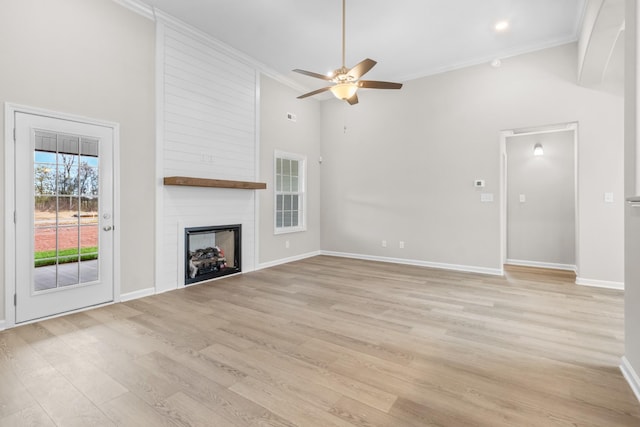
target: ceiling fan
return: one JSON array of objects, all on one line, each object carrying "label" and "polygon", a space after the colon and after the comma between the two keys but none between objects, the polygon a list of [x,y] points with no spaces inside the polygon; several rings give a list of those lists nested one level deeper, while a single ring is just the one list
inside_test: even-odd
[{"label": "ceiling fan", "polygon": [[361,77],[369,71],[376,65],[376,61],[367,58],[362,61],[350,69],[347,69],[345,65],[345,20],[346,0],[342,0],[342,66],[328,75],[321,74],[309,71],[298,69],[292,70],[295,72],[334,83],[334,85],[318,89],[308,93],[299,96],[296,98],[301,99],[315,95],[326,91],[330,91],[339,99],[346,100],[349,104],[353,105],[358,103],[357,93],[358,88],[376,89],[401,89],[403,84],[390,82],[365,80],[360,80]]}]

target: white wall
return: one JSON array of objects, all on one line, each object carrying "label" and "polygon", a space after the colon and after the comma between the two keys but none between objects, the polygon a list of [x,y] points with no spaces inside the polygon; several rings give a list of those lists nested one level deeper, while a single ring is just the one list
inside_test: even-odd
[{"label": "white wall", "polygon": [[185,285],[184,260],[184,228],[241,224],[241,267],[244,272],[255,270],[256,234],[256,190],[163,186],[163,176],[182,176],[226,180],[257,181],[257,153],[256,70],[226,51],[212,39],[157,13],[160,18],[158,22],[158,37],[157,78],[160,83],[158,97],[160,101],[157,145],[159,161],[158,166],[158,224],[156,245],[158,258],[156,292],[163,292]]},{"label": "white wall", "polygon": [[[501,69],[481,65],[408,82],[401,91],[361,91],[359,105],[349,106],[336,100],[322,104],[322,229],[322,250],[462,266],[496,271],[500,269],[499,150],[499,131],[570,122],[579,122],[579,253],[580,277],[586,282],[623,282],[623,98],[617,94],[576,86],[577,45],[570,44],[503,60]],[[486,179],[485,192],[494,194],[494,203],[480,203],[480,193],[473,188],[473,179]],[[604,205],[604,192],[614,192],[615,203]],[[387,248],[380,247],[383,239],[389,243]],[[399,249],[399,241],[405,241],[405,249]]]},{"label": "white wall", "polygon": [[[154,170],[154,127],[153,123],[154,105],[154,27],[152,22],[108,0],[3,0],[0,19],[0,103],[9,102],[58,111],[120,123],[121,202],[121,226],[122,246],[121,261],[122,277],[121,292],[126,293],[152,286],[154,275],[153,243],[154,239]],[[4,274],[4,253],[0,245],[0,277]],[[4,294],[4,286],[14,286],[10,284],[0,284],[0,299]],[[4,318],[4,302],[0,306],[0,319]],[[0,221],[4,224],[3,207],[0,211]],[[0,115],[0,128],[4,128],[3,115]],[[0,137],[1,144],[9,143],[3,140],[4,132]],[[4,231],[0,229],[0,239],[4,239]],[[4,164],[4,159],[0,158],[0,169]],[[0,195],[0,203],[4,203],[4,195]]]},{"label": "white wall", "polygon": [[[627,206],[625,212],[625,351],[625,357],[630,369],[635,375],[636,396],[640,399],[640,352],[640,262],[640,209]],[[636,0],[627,0],[626,5],[626,74],[625,81],[626,85],[625,112],[625,192],[627,196],[639,196],[640,189],[637,184],[636,177],[639,173],[637,160],[638,150],[638,126],[640,113],[638,91],[638,81],[640,77],[640,70],[637,63],[640,42],[638,30],[638,9]]]},{"label": "white wall", "polygon": [[[574,130],[531,135],[513,136],[506,139],[507,168],[507,259],[509,263],[532,264],[540,263],[549,267],[575,269],[575,161]],[[538,142],[542,145],[544,152],[542,156],[534,156],[534,147]]]},{"label": "white wall", "polygon": [[[259,221],[259,260],[261,267],[288,260],[315,254],[320,250],[320,174],[321,166],[318,161],[320,156],[320,102],[311,99],[300,100],[296,99],[298,92],[266,76],[262,76],[260,86],[260,113],[261,117],[260,140],[260,180],[267,183],[267,190],[259,193],[260,208]],[[274,235],[274,150],[276,150],[307,156],[307,231]],[[287,119],[287,112],[296,115],[296,122]],[[289,248],[285,247],[288,240]]]}]

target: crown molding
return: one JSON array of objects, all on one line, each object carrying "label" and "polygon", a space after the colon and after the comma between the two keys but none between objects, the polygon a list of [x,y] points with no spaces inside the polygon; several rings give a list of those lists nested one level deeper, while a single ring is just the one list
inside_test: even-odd
[{"label": "crown molding", "polygon": [[152,7],[138,0],[112,0],[116,3],[144,17],[150,20],[155,21],[154,11]]},{"label": "crown molding", "polygon": [[577,37],[572,36],[551,41],[547,43],[539,45],[531,45],[504,51],[495,55],[480,57],[466,61],[444,66],[437,66],[418,73],[410,74],[402,76],[396,80],[403,82],[419,79],[445,73],[447,72],[460,70],[481,65],[490,64],[492,60],[498,59],[503,60],[522,55],[533,53],[547,49],[558,47],[577,42]]},{"label": "crown molding", "polygon": [[[240,51],[204,32],[165,12],[154,7],[153,13],[158,24],[167,25],[184,34],[194,38],[218,51],[227,55],[241,62],[263,74],[289,87],[298,91],[306,91],[309,89],[276,71],[246,54]],[[117,1],[133,1],[131,0],[114,0]]]},{"label": "crown molding", "polygon": [[310,89],[304,86],[292,79],[285,76],[253,58],[234,48],[224,43],[210,35],[161,10],[148,5],[139,0],[112,0],[116,3],[150,20],[170,26],[228,55],[253,68],[266,76],[271,78],[299,92],[305,92]]}]

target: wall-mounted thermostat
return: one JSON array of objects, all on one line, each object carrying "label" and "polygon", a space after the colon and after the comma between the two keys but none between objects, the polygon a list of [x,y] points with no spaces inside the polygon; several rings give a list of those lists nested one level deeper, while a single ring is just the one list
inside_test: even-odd
[{"label": "wall-mounted thermostat", "polygon": [[474,180],[474,187],[479,188],[484,188],[485,186],[485,180],[477,179],[478,180]]},{"label": "wall-mounted thermostat", "polygon": [[291,121],[296,122],[297,118],[295,114],[291,113],[287,113],[287,119]]}]

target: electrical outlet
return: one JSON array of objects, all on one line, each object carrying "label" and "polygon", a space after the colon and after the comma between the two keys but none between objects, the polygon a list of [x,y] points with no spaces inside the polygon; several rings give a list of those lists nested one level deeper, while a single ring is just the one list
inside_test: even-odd
[{"label": "electrical outlet", "polygon": [[404,241],[400,241],[399,243],[399,247],[400,249],[404,249],[405,245],[405,242]]},{"label": "electrical outlet", "polygon": [[492,202],[494,201],[494,197],[493,193],[481,193],[481,196],[480,201],[483,202]]},{"label": "electrical outlet", "polygon": [[383,248],[386,248],[387,246],[387,242],[386,240],[382,240],[382,243],[381,244]]},{"label": "electrical outlet", "polygon": [[214,163],[214,156],[211,154],[205,153],[201,153],[201,162],[206,163]]},{"label": "electrical outlet", "polygon": [[287,240],[285,242],[285,248],[288,248],[286,249],[290,248],[290,242],[291,241]]}]

